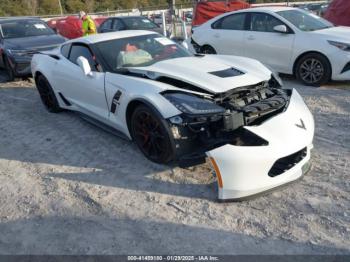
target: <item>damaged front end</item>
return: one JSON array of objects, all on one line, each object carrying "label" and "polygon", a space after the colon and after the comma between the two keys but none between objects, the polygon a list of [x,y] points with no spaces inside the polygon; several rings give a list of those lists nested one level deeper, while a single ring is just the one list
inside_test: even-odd
[{"label": "damaged front end", "polygon": [[268,145],[267,141],[253,133],[242,127],[249,126],[258,125],[270,118],[286,110],[289,102],[292,91],[288,89],[282,89],[278,81],[272,76],[271,80],[262,82],[255,85],[235,88],[224,93],[214,94],[204,94],[202,95],[176,91],[166,91],[161,94],[183,113],[168,119],[171,132],[175,142],[176,156],[179,162],[180,166],[185,167],[205,162],[206,152],[226,144],[238,146],[263,146]]}]

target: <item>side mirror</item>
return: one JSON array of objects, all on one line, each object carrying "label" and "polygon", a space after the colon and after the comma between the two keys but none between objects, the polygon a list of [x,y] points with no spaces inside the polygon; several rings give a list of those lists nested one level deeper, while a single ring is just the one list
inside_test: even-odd
[{"label": "side mirror", "polygon": [[282,33],[288,33],[288,30],[286,26],[284,25],[278,25],[273,28],[273,29],[275,32]]},{"label": "side mirror", "polygon": [[80,67],[85,75],[88,76],[92,76],[92,71],[90,65],[88,61],[85,57],[81,56],[77,58],[77,63]]}]

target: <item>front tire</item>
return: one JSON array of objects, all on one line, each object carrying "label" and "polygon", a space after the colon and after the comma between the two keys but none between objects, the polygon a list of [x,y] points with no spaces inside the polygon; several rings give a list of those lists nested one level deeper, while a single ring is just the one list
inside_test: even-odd
[{"label": "front tire", "polygon": [[217,54],[216,50],[211,46],[209,45],[206,45],[202,46],[200,50],[202,54]]},{"label": "front tire", "polygon": [[174,152],[170,134],[169,129],[165,120],[154,110],[144,105],[141,105],[136,108],[131,117],[131,134],[134,140],[139,148],[146,157],[150,160],[157,163],[164,164],[174,160]]},{"label": "front tire", "polygon": [[321,85],[326,83],[330,81],[331,77],[331,66],[327,58],[321,54],[315,53],[311,53],[304,56],[297,62],[296,67],[296,76],[299,81],[306,85],[319,87]]},{"label": "front tire", "polygon": [[40,95],[40,97],[47,110],[52,113],[58,113],[62,111],[62,110],[59,105],[58,101],[54,92],[51,86],[48,81],[43,75],[39,75],[36,79],[36,86]]}]

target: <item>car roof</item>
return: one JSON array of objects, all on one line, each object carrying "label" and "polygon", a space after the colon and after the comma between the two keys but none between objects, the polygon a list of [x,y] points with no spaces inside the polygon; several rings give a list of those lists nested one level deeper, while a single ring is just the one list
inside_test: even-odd
[{"label": "car roof", "polygon": [[249,9],[245,9],[241,11],[247,10],[245,11],[253,11],[251,12],[258,11],[271,12],[275,13],[281,11],[294,10],[298,10],[298,8],[283,6],[265,6],[260,7],[254,7]]},{"label": "car roof", "polygon": [[148,18],[144,16],[115,16],[113,17],[109,17],[106,19],[115,19],[116,18],[121,19],[136,18]]},{"label": "car roof", "polygon": [[97,34],[89,36],[83,37],[82,37],[68,41],[68,43],[73,43],[77,42],[81,43],[92,44],[116,39],[120,39],[129,37],[140,36],[144,35],[157,34],[156,32],[143,30],[122,30],[124,31],[119,31],[107,33]]},{"label": "car roof", "polygon": [[18,21],[33,20],[38,20],[43,21],[38,17],[0,17],[0,23],[5,22],[14,22]]}]

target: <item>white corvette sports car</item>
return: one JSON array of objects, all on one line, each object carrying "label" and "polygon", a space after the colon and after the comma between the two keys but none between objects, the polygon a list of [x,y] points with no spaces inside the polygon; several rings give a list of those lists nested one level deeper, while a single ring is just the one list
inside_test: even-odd
[{"label": "white corvette sports car", "polygon": [[219,199],[241,200],[293,181],[302,176],[308,169],[314,131],[314,123],[312,115],[296,90],[282,89],[280,80],[258,61],[240,57],[213,55],[192,55],[172,41],[154,32],[142,31],[121,31],[80,38],[65,43],[58,49],[33,55],[31,66],[36,85],[43,103],[50,112],[58,112],[64,109],[78,112],[92,122],[135,142],[146,157],[154,162],[163,163],[175,161],[185,166],[203,163],[208,156],[217,175]]}]

